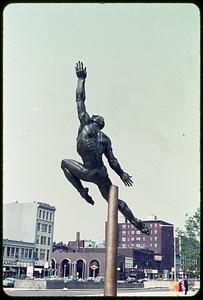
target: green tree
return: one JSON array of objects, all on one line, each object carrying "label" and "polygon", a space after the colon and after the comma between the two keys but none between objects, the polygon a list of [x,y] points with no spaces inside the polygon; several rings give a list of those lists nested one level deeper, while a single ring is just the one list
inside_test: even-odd
[{"label": "green tree", "polygon": [[181,269],[182,267],[184,273],[187,273],[190,277],[194,277],[199,276],[200,272],[200,208],[198,208],[194,215],[189,217],[188,218],[188,214],[186,214],[187,219],[185,223],[185,230],[182,230],[178,228],[176,231],[177,235],[181,238],[181,252],[180,250],[181,258]]}]

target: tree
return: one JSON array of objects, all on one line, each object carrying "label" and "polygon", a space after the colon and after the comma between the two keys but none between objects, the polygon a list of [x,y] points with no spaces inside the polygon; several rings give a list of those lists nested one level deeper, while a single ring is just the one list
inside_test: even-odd
[{"label": "tree", "polygon": [[200,271],[200,208],[198,208],[194,215],[189,217],[188,218],[188,214],[186,214],[187,219],[185,223],[185,230],[178,229],[176,230],[177,234],[181,239],[181,252],[180,250],[181,258],[181,262],[182,268],[184,273],[186,273],[191,277],[199,277]]}]

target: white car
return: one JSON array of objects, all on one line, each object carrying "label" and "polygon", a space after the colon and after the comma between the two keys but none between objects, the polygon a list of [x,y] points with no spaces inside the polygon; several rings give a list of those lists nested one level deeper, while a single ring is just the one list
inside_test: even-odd
[{"label": "white car", "polygon": [[3,280],[3,287],[14,287],[15,278],[7,278]]}]

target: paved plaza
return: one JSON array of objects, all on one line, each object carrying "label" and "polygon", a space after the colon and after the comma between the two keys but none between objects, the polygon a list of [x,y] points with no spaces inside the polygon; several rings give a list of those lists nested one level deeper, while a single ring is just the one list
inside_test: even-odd
[{"label": "paved plaza", "polygon": [[[105,295],[104,294],[103,290],[87,289],[80,289],[75,290],[71,289],[49,289],[39,290],[41,289],[36,290],[28,289],[6,288],[4,290],[7,295],[15,297],[37,297],[74,297],[80,297],[85,296],[85,297],[89,296],[90,297],[95,296],[102,297]],[[199,291],[192,290],[188,291],[187,295],[186,295],[182,292],[168,291],[170,290],[162,288],[146,289],[134,289],[130,288],[132,289],[118,289],[117,294],[117,296],[124,297],[122,296],[127,296],[132,297],[136,296],[143,297],[141,296],[148,297],[166,297],[171,296],[169,297],[175,296],[175,297],[179,296],[185,297],[189,296],[193,296]]]}]

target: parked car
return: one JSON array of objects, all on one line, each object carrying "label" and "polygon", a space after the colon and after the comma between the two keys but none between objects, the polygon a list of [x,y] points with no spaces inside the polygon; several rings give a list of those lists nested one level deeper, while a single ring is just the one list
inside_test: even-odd
[{"label": "parked car", "polygon": [[5,278],[3,281],[3,287],[14,287],[15,278]]},{"label": "parked car", "polygon": [[104,282],[104,277],[102,276],[98,276],[94,278],[94,282]]}]

